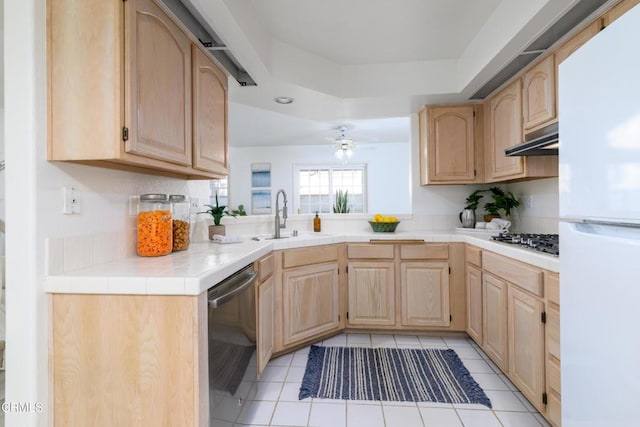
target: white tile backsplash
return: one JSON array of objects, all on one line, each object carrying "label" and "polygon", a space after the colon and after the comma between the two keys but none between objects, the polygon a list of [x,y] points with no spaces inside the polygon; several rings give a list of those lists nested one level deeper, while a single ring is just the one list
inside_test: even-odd
[{"label": "white tile backsplash", "polygon": [[94,265],[93,236],[91,235],[85,235],[83,236],[72,236],[64,238],[64,247],[63,251],[64,255],[64,273],[89,267]]}]

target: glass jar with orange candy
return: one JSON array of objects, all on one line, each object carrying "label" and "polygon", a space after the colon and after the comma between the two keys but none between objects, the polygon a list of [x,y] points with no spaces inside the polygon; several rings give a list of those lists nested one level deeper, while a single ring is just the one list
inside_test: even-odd
[{"label": "glass jar with orange candy", "polygon": [[138,206],[137,223],[137,254],[141,256],[159,256],[171,253],[173,244],[172,237],[172,217],[171,208],[167,194],[144,194],[140,196],[140,202]]}]

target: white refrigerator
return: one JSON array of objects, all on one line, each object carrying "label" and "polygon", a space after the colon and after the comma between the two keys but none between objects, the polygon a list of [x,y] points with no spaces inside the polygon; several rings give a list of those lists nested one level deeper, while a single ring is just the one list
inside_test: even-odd
[{"label": "white refrigerator", "polygon": [[640,6],[637,6],[601,32],[559,66],[559,148],[560,242],[561,249],[560,262],[562,427],[587,426],[640,426]]}]

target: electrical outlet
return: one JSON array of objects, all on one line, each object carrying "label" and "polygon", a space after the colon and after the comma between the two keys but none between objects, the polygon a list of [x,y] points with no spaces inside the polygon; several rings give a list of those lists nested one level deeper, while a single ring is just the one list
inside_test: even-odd
[{"label": "electrical outlet", "polygon": [[81,193],[76,186],[63,186],[63,214],[81,214]]},{"label": "electrical outlet", "polygon": [[533,204],[531,195],[522,195],[524,196],[520,196],[520,201],[523,207],[527,209],[528,209],[532,208]]},{"label": "electrical outlet", "polygon": [[200,203],[199,198],[195,197],[191,197],[190,200],[190,205],[192,210],[199,210],[201,207]]}]

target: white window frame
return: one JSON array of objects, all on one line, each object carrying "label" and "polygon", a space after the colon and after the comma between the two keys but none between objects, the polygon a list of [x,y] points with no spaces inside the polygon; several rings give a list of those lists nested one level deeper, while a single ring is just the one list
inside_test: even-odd
[{"label": "white window frame", "polygon": [[[308,169],[329,169],[330,188],[329,192],[331,197],[330,206],[333,207],[335,203],[335,192],[332,181],[333,177],[331,173],[335,170],[348,169],[361,169],[363,173],[363,213],[353,213],[356,214],[367,214],[369,209],[368,206],[368,190],[367,163],[350,163],[346,164],[340,163],[295,163],[293,166],[293,212],[297,213],[300,208],[300,171]],[[333,214],[332,208],[330,213]]]}]

